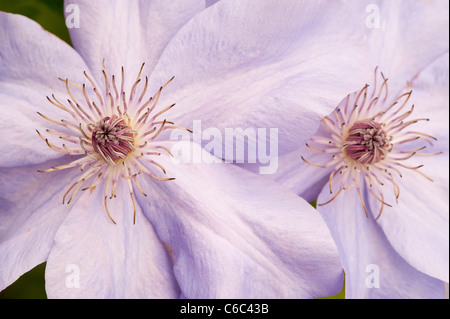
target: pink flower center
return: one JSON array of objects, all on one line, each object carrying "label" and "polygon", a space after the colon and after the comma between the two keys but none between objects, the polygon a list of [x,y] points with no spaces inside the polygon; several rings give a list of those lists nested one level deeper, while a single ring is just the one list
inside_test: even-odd
[{"label": "pink flower center", "polygon": [[388,139],[380,124],[370,119],[371,120],[358,121],[350,128],[346,142],[345,150],[348,157],[360,163],[365,164],[369,163],[372,164],[378,162],[383,159],[389,146]]},{"label": "pink flower center", "polygon": [[112,115],[111,117],[106,117],[96,123],[89,126],[89,129],[92,133],[92,141],[93,149],[107,162],[113,164],[117,163],[120,159],[124,159],[135,150],[134,143],[134,134],[136,134],[124,121],[124,120],[116,115]]}]

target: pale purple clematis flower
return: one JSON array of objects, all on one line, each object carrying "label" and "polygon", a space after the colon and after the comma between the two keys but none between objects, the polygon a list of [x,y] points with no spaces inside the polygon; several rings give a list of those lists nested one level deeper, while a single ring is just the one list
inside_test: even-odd
[{"label": "pale purple clematis flower", "polygon": [[[298,119],[317,118],[323,104],[336,103],[344,92],[356,89],[357,76],[322,85],[322,80],[350,70],[359,55],[355,39],[328,36],[336,27],[353,20],[336,14],[336,3],[286,1],[282,7],[278,1],[220,1],[206,8],[204,1],[108,1],[67,1],[79,10],[79,27],[69,29],[75,50],[23,16],[0,13],[0,118],[2,122],[0,175],[0,288],[4,288],[35,265],[46,261],[46,289],[49,297],[118,298],[122,297],[251,298],[317,297],[338,293],[342,285],[343,273],[335,245],[324,222],[308,203],[289,190],[233,165],[183,164],[172,161],[170,149],[174,142],[168,140],[168,131],[191,125],[193,119],[204,119],[208,125],[219,127],[269,127],[275,117],[282,118],[279,106],[294,111],[295,118],[288,118],[280,130],[280,140],[304,141],[288,134],[290,127],[298,127]],[[307,132],[316,129],[314,124],[300,129]],[[292,103],[301,96],[307,105]],[[301,84],[304,90],[292,89]],[[191,145],[200,152],[199,145]]]},{"label": "pale purple clematis flower", "polygon": [[324,118],[318,131],[304,146],[280,159],[280,168],[275,178],[309,200],[317,199],[318,210],[325,219],[339,250],[346,275],[346,298],[443,298],[449,278],[449,236],[448,141],[449,134],[448,1],[420,2],[374,2],[379,12],[380,28],[368,31],[368,44],[373,55],[367,61],[376,70],[358,92],[347,95],[333,112]]}]

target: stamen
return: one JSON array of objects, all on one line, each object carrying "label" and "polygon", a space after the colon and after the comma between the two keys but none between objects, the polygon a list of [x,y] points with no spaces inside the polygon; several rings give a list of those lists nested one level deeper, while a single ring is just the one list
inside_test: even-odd
[{"label": "stamen", "polygon": [[320,168],[326,168],[326,166],[322,165],[315,164],[308,161],[302,156],[301,155],[301,159],[306,163],[312,166]]},{"label": "stamen", "polygon": [[318,206],[322,206],[326,205],[330,203],[335,199],[336,199],[339,194],[340,194],[343,189],[344,188],[340,188],[338,191],[331,199],[324,203],[318,203]]},{"label": "stamen", "polygon": [[104,199],[104,205],[108,216],[113,223],[116,224],[116,223],[110,214],[107,204],[107,196],[105,196]]},{"label": "stamen", "polygon": [[361,191],[359,187],[357,187],[357,190],[359,198],[361,202],[363,208],[366,215],[366,217],[368,217],[368,213],[364,200],[362,196]]}]

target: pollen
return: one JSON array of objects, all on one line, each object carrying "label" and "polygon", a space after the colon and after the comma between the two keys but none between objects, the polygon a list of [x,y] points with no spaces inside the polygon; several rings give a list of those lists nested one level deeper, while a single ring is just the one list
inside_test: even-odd
[{"label": "pollen", "polygon": [[[146,98],[148,86],[148,76],[143,85],[141,77],[144,66],[144,62],[128,95],[124,90],[125,71],[122,66],[120,86],[117,86],[115,74],[110,79],[103,60],[102,71],[106,92],[100,92],[91,78],[84,72],[87,82],[80,85],[60,78],[64,84],[70,98],[65,105],[53,95],[46,99],[54,106],[66,112],[68,117],[58,120],[37,112],[42,118],[58,126],[60,130],[45,130],[49,135],[58,137],[62,144],[53,142],[37,130],[38,134],[51,150],[76,158],[68,164],[38,171],[48,173],[52,171],[79,168],[81,173],[67,189],[62,199],[63,204],[70,204],[80,190],[93,192],[100,183],[104,183],[104,206],[109,219],[116,224],[108,209],[108,201],[116,197],[116,188],[119,183],[124,183],[128,189],[133,209],[133,224],[136,219],[136,210],[135,189],[147,197],[138,180],[145,178],[149,178],[155,181],[171,181],[174,177],[156,176],[154,169],[166,176],[166,170],[156,159],[161,156],[172,156],[170,150],[158,143],[156,138],[165,130],[176,129],[188,130],[160,117],[176,105],[174,103],[155,112],[162,90],[172,81],[173,77],[158,89],[154,95]],[[76,90],[81,100],[77,100],[72,90]],[[138,93],[140,84],[142,90]]]},{"label": "pollen", "polygon": [[[429,118],[421,118],[407,119],[413,114],[414,106],[407,107],[412,91],[405,92],[393,100],[389,101],[388,80],[376,67],[373,86],[371,90],[367,84],[359,91],[348,95],[331,114],[322,120],[325,134],[319,133],[311,138],[306,145],[311,150],[323,153],[324,164],[313,163],[302,157],[303,161],[312,166],[331,170],[328,181],[331,198],[327,201],[317,205],[322,206],[333,202],[342,192],[356,189],[364,211],[368,216],[368,205],[363,195],[363,188],[380,203],[380,209],[376,219],[380,218],[385,206],[392,207],[392,203],[385,202],[385,191],[394,192],[396,203],[400,196],[400,188],[397,182],[406,171],[412,171],[421,175],[427,180],[432,181],[429,177],[420,170],[424,165],[414,166],[408,165],[407,161],[413,157],[440,155],[440,153],[429,153],[424,151],[428,146],[432,146],[435,138],[429,134],[411,129],[413,125],[421,121],[429,121]],[[377,80],[382,83],[377,87]],[[418,147],[417,142],[424,142]]]}]

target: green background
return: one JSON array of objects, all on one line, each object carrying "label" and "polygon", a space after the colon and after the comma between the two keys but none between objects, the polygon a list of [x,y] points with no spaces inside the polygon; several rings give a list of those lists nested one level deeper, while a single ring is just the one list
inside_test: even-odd
[{"label": "green background", "polygon": [[[0,11],[20,14],[28,17],[36,21],[44,28],[71,45],[70,39],[63,14],[64,10],[64,0],[0,0]],[[27,273],[23,275],[13,284],[0,292],[0,299],[41,299],[46,298],[44,274],[45,274],[45,263],[42,263]],[[340,299],[344,298],[344,288],[340,294],[323,299]]]}]

